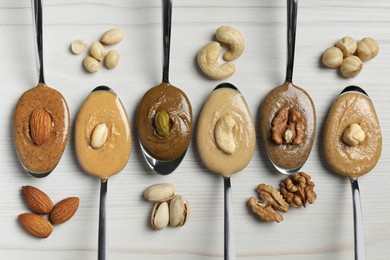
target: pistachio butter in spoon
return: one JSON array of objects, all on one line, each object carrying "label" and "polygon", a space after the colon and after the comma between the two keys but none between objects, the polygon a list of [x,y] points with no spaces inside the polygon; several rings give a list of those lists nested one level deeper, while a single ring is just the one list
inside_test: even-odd
[{"label": "pistachio butter in spoon", "polygon": [[43,57],[42,7],[41,0],[32,0],[33,22],[37,67],[39,81],[37,86],[25,92],[20,98],[16,106],[14,117],[14,141],[19,158],[25,170],[31,175],[38,178],[47,176],[53,171],[61,158],[67,143],[69,130],[70,120],[69,112],[67,104],[63,96],[59,92],[45,84],[44,76]]},{"label": "pistachio butter in spoon", "polygon": [[204,165],[213,172],[224,176],[224,224],[225,236],[224,241],[225,248],[224,252],[225,258],[230,260],[235,259],[235,255],[233,233],[233,220],[231,186],[230,177],[243,169],[248,165],[253,155],[256,140],[253,119],[246,102],[244,98],[236,87],[229,83],[222,83],[215,88],[203,106],[198,119],[196,139],[199,155]]},{"label": "pistachio butter in spoon", "polygon": [[306,161],[311,151],[315,137],[316,127],[316,114],[314,104],[308,93],[303,89],[293,84],[292,82],[294,59],[298,1],[296,0],[287,0],[288,26],[287,34],[288,46],[288,51],[286,77],[284,84],[275,88],[267,94],[261,105],[261,112],[260,127],[267,154],[272,163],[278,171],[284,174],[292,174],[300,170]]},{"label": "pistachio butter in spoon", "polygon": [[169,65],[172,11],[172,0],[162,0],[163,8],[163,72],[162,83],[146,92],[141,101],[138,108],[136,126],[140,144],[144,158],[149,166],[154,172],[164,175],[171,173],[178,167],[185,155],[189,145],[192,134],[192,108],[189,100],[183,91],[169,83]]},{"label": "pistachio butter in spoon", "polygon": [[98,259],[102,260],[106,259],[106,231],[105,226],[106,206],[106,198],[108,178],[115,174],[119,173],[126,165],[129,159],[131,150],[131,132],[128,117],[124,108],[118,96],[109,88],[101,85],[93,90],[84,102],[77,115],[74,134],[76,155],[81,166],[88,174],[98,177],[101,181],[99,220]]},{"label": "pistachio butter in spoon", "polygon": [[372,102],[364,90],[355,86],[349,86],[343,90],[330,109],[325,126],[324,137],[324,149],[326,160],[333,171],[350,179],[353,199],[355,244],[355,260],[362,260],[366,258],[365,251],[363,225],[358,177],[369,173],[376,165],[380,157],[382,149],[382,136],[379,121],[374,107]]}]

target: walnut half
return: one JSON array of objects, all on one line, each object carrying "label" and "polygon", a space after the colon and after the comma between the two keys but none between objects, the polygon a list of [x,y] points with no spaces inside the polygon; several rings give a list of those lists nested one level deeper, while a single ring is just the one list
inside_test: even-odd
[{"label": "walnut half", "polygon": [[293,144],[301,144],[305,135],[306,125],[306,120],[302,112],[297,109],[286,106],[278,111],[273,119],[271,123],[272,129],[271,127],[272,140],[276,143],[274,144],[280,145],[284,143],[288,144],[292,143]]},{"label": "walnut half", "polygon": [[285,213],[288,211],[289,206],[283,198],[279,191],[269,185],[261,184],[257,187],[256,191],[260,200],[258,201],[253,197],[249,198],[248,204],[251,209],[253,213],[261,219],[268,222],[272,222],[274,221],[279,223],[283,220],[283,216],[278,211]]},{"label": "walnut half", "polygon": [[302,206],[305,207],[307,201],[313,205],[318,195],[314,192],[314,188],[315,184],[311,181],[311,177],[307,174],[303,172],[299,172],[290,176],[281,182],[280,187],[280,192],[285,200],[289,205],[293,207],[298,208]]}]

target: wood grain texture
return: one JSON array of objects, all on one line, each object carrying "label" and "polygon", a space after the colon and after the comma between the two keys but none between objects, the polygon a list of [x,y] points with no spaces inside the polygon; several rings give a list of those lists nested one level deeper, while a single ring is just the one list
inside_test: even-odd
[{"label": "wood grain texture", "polygon": [[[223,259],[223,182],[221,177],[211,173],[201,164],[193,138],[188,152],[181,166],[170,176],[157,176],[149,171],[141,155],[134,126],[137,104],[148,89],[160,83],[162,74],[161,12],[160,1],[125,0],[105,1],[101,0],[75,1],[44,1],[44,59],[47,84],[59,90],[67,100],[71,114],[72,128],[78,110],[89,92],[95,87],[103,84],[113,88],[120,97],[132,122],[133,143],[130,161],[124,171],[108,180],[108,238],[109,259],[200,259]],[[390,106],[389,102],[390,34],[390,2],[385,0],[364,1],[302,0],[299,7],[294,76],[294,82],[308,91],[316,104],[317,116],[317,136],[311,155],[303,170],[312,176],[318,196],[316,203],[304,209],[293,209],[285,215],[285,220],[278,224],[262,223],[251,215],[246,206],[247,197],[255,195],[255,187],[262,182],[276,186],[284,177],[275,171],[266,157],[265,151],[259,136],[252,161],[244,171],[232,177],[233,201],[237,259],[338,260],[353,259],[353,238],[352,198],[349,181],[332,173],[325,163],[322,147],[322,135],[325,118],[334,99],[345,86],[355,84],[365,89],[375,103],[383,132],[383,151],[381,159],[372,173],[359,179],[361,191],[367,259],[386,260],[390,254],[390,177],[388,167],[390,163]],[[78,164],[74,151],[73,128],[63,157],[56,169],[48,178],[34,179],[24,172],[15,152],[12,134],[12,121],[15,105],[23,92],[37,84],[32,34],[30,1],[2,0],[0,4],[0,47],[2,54],[0,65],[2,88],[0,107],[0,164],[2,199],[0,205],[0,259],[9,260],[25,259],[55,260],[76,259],[97,259],[97,245],[99,180],[84,173]],[[237,71],[228,81],[236,85],[244,95],[257,125],[260,104],[267,92],[284,81],[286,58],[286,1],[229,0],[219,1],[174,0],[170,82],[185,91],[192,103],[195,119],[210,92],[219,82],[206,79],[199,71],[195,62],[197,51],[213,38],[215,30],[221,25],[230,25],[239,29],[246,38],[246,51],[235,63]],[[45,191],[55,203],[66,197],[77,195],[80,199],[79,210],[69,222],[55,227],[53,234],[46,240],[36,239],[26,234],[17,222],[17,215],[28,211],[21,198],[22,185],[33,185]],[[358,40],[366,36],[376,37],[380,45],[380,53],[375,59],[367,62],[360,75],[353,79],[342,79],[334,70],[322,68],[320,62],[321,53],[346,34]],[[141,199],[143,190],[150,185],[159,182],[171,182],[191,203],[191,216],[186,225],[181,229],[170,228],[157,232],[149,227],[149,216],[153,205]],[[99,39],[104,31],[113,27],[120,27],[127,34],[120,44],[110,47],[122,53],[120,63],[115,70],[102,69],[97,75],[86,74],[82,67],[83,55],[75,56],[69,52],[71,40],[83,38],[91,42]]]}]

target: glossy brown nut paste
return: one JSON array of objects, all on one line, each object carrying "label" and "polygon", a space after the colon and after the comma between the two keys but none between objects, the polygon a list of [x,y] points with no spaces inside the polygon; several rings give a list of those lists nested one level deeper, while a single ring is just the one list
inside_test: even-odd
[{"label": "glossy brown nut paste", "polygon": [[[14,142],[20,159],[24,167],[30,172],[36,174],[44,174],[53,170],[60,160],[66,146],[68,135],[70,122],[68,106],[64,98],[59,92],[43,84],[38,84],[37,86],[25,92],[20,98],[17,104],[14,116]],[[30,128],[29,124],[31,115],[34,110],[40,108],[48,112],[52,119],[52,128],[49,139],[41,145],[36,145],[33,141],[30,134]]]},{"label": "glossy brown nut paste", "polygon": [[[161,83],[160,85],[150,89],[144,96],[140,103],[138,108],[136,125],[139,140],[146,151],[155,158],[161,160],[173,160],[179,157],[187,150],[192,134],[192,109],[189,101],[186,95],[179,89],[167,83]],[[163,110],[167,111],[169,113],[171,120],[171,125],[170,134],[165,138],[160,137],[156,130],[154,123],[155,114]]]}]

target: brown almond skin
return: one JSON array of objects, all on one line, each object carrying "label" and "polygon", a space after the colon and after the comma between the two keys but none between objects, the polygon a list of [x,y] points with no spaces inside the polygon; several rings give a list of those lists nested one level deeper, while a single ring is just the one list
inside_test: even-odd
[{"label": "brown almond skin", "polygon": [[45,110],[41,108],[38,108],[33,111],[30,118],[30,131],[31,137],[33,141],[36,145],[41,145],[47,141],[49,139],[52,127],[52,119],[49,113]]},{"label": "brown almond skin", "polygon": [[53,227],[49,221],[41,216],[36,214],[30,213],[23,213],[18,216],[19,221],[22,226],[27,232],[36,237],[41,238],[45,238],[49,237],[53,230]]},{"label": "brown almond skin", "polygon": [[67,198],[62,200],[56,204],[50,214],[49,219],[52,224],[56,225],[61,224],[72,218],[76,211],[77,211],[79,203],[79,198],[77,197],[69,197]]},{"label": "brown almond skin", "polygon": [[42,215],[49,214],[53,208],[53,203],[49,196],[38,188],[31,186],[22,186],[22,194],[25,201],[29,209],[33,211],[34,213]]}]

